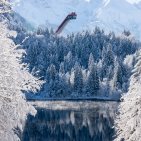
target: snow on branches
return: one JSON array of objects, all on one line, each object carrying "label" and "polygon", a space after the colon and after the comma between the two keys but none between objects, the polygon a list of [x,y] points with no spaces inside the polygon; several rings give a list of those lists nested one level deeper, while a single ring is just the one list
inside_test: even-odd
[{"label": "snow on branches", "polygon": [[121,102],[119,110],[119,115],[116,121],[117,134],[117,138],[114,140],[117,141],[123,140],[128,141],[140,141],[141,137],[141,100],[141,51],[140,49],[137,53],[136,64],[132,72],[133,73],[130,79],[130,84],[128,93],[123,96],[123,102]]},{"label": "snow on branches", "polygon": [[10,38],[7,37],[15,34],[15,32],[9,31],[6,27],[6,26],[1,23],[0,24],[0,140],[5,141],[13,141],[18,140],[18,138],[14,133],[13,129],[17,127],[19,127],[22,131],[23,125],[22,121],[23,122],[26,118],[26,114],[32,111],[35,112],[34,108],[27,104],[26,102],[23,98],[22,90],[29,91],[35,91],[40,88],[40,86],[41,82],[37,79],[32,76],[26,69],[21,66],[23,65],[19,63],[18,59],[21,55],[21,51],[16,51],[15,49],[16,47]]}]

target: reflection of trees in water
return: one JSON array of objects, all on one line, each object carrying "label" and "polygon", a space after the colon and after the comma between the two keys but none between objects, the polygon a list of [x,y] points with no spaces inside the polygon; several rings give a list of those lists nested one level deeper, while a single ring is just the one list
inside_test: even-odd
[{"label": "reflection of trees in water", "polygon": [[108,141],[112,140],[113,130],[112,128],[113,124],[113,117],[103,115],[102,113],[99,113],[99,109],[91,109],[83,111],[62,110],[54,110],[38,109],[38,111],[35,117],[29,115],[26,123],[25,128],[22,139],[24,141]]}]

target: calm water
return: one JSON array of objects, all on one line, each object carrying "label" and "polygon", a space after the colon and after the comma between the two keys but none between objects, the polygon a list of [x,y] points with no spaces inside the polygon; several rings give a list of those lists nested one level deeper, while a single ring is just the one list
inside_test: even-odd
[{"label": "calm water", "polygon": [[53,102],[49,101],[51,102],[43,102],[33,103],[37,109],[37,113],[35,117],[29,115],[27,121],[22,139],[24,141],[111,141],[114,134],[113,124],[114,122],[115,114],[117,107],[118,104],[115,102],[87,102],[89,101],[81,102],[67,102],[63,101],[63,102],[59,101]]}]

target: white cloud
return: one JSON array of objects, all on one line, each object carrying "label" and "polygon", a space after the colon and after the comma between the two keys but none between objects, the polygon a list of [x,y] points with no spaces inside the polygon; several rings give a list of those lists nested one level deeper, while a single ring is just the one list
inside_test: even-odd
[{"label": "white cloud", "polygon": [[141,0],[125,0],[132,4],[136,3],[136,4],[140,2],[141,2]]},{"label": "white cloud", "polygon": [[85,0],[86,2],[90,2],[92,0]]}]

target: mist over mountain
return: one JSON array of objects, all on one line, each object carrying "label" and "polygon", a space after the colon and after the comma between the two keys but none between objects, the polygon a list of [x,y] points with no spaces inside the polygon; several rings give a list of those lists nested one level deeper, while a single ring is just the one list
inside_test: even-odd
[{"label": "mist over mountain", "polygon": [[95,28],[95,26],[98,26],[109,32],[110,31],[114,31],[117,33],[121,33],[124,29],[129,30],[131,31],[133,35],[139,39],[141,38],[141,35],[139,31],[141,31],[141,19],[136,17],[140,17],[141,13],[141,4],[140,0],[66,0],[58,0],[60,1],[54,0],[41,0],[43,1],[35,0],[16,0],[17,4],[13,7],[14,10],[22,16],[29,22],[34,26],[36,27],[40,25],[44,25],[55,30],[56,30],[60,23],[61,23],[68,13],[75,11],[77,14],[77,20],[74,20],[69,23],[65,29],[63,33],[68,33],[81,31],[86,29],[91,30]]}]

